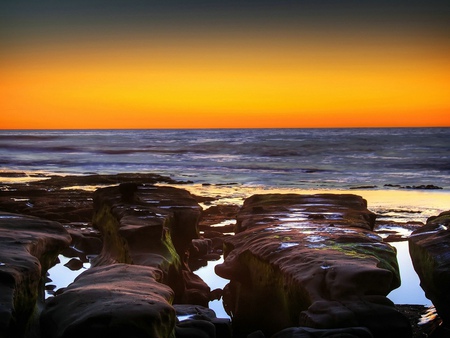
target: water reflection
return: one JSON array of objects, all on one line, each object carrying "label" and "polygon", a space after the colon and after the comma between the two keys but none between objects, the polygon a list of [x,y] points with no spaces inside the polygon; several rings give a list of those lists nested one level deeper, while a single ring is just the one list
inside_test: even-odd
[{"label": "water reflection", "polygon": [[60,262],[48,270],[48,276],[49,280],[46,284],[46,298],[54,296],[54,293],[59,289],[66,287],[73,282],[75,278],[83,272],[90,268],[91,264],[89,263],[83,263],[83,267],[78,270],[71,270],[69,267],[65,266],[72,258],[69,258],[62,255],[58,256]]},{"label": "water reflection", "polygon": [[425,296],[424,292],[420,286],[420,280],[413,267],[409,252],[408,241],[403,241],[401,242],[397,242],[389,243],[397,249],[397,257],[400,269],[401,281],[401,286],[390,293],[388,296],[395,304],[414,304],[428,306],[432,305],[431,301],[427,298]]},{"label": "water reflection", "polygon": [[[194,272],[196,274],[200,277],[205,281],[206,281],[211,290],[218,289],[218,288],[223,289],[229,280],[222,278],[215,274],[214,269],[216,265],[223,263],[223,258],[216,261],[208,261],[207,265],[199,269]],[[224,311],[222,300],[214,300],[209,303],[209,308],[215,311],[217,318],[230,318],[228,314]]]}]

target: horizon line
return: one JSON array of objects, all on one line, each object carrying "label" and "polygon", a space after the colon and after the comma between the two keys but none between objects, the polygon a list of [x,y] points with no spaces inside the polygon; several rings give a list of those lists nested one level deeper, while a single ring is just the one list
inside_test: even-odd
[{"label": "horizon line", "polygon": [[106,127],[94,128],[96,127],[89,128],[0,128],[0,131],[35,131],[80,130],[253,130],[257,129],[261,130],[274,129],[421,129],[446,128],[450,128],[450,125],[446,126],[354,126],[344,127],[340,126],[330,127],[169,127],[129,128],[110,128]]}]

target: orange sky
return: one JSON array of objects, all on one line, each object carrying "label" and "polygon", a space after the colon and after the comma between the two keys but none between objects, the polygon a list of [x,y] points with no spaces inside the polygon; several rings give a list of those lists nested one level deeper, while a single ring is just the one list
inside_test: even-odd
[{"label": "orange sky", "polygon": [[416,30],[374,30],[374,26],[361,26],[360,30],[345,28],[336,31],[328,27],[287,25],[283,27],[262,28],[259,23],[226,30],[226,25],[195,27],[195,23],[184,22],[175,28],[164,24],[138,25],[124,29],[124,24],[105,27],[98,23],[89,30],[89,24],[55,22],[48,25],[36,20],[28,27],[13,30],[22,22],[18,21],[10,20],[4,43],[8,48],[0,56],[0,128],[8,129],[87,128],[212,128],[267,127],[335,127],[450,126],[450,48],[447,37]]}]

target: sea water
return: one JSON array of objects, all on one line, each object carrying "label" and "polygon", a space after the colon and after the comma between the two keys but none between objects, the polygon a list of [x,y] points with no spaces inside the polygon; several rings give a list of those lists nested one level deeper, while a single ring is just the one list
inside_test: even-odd
[{"label": "sea water", "polygon": [[67,174],[142,172],[160,173],[184,180],[189,180],[199,183],[234,183],[272,187],[319,188],[341,189],[364,185],[381,187],[386,184],[403,186],[422,185],[436,185],[450,190],[450,128],[406,128],[396,129],[386,128],[382,129],[225,129],[191,130],[8,130],[0,131],[0,169],[5,170]]}]

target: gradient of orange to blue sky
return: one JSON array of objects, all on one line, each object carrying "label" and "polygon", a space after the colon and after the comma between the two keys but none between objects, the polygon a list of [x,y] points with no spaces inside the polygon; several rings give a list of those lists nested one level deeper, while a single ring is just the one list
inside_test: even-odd
[{"label": "gradient of orange to blue sky", "polygon": [[111,1],[5,1],[0,4],[0,129],[97,128],[342,127],[450,126],[450,3],[445,1],[296,1]]}]

